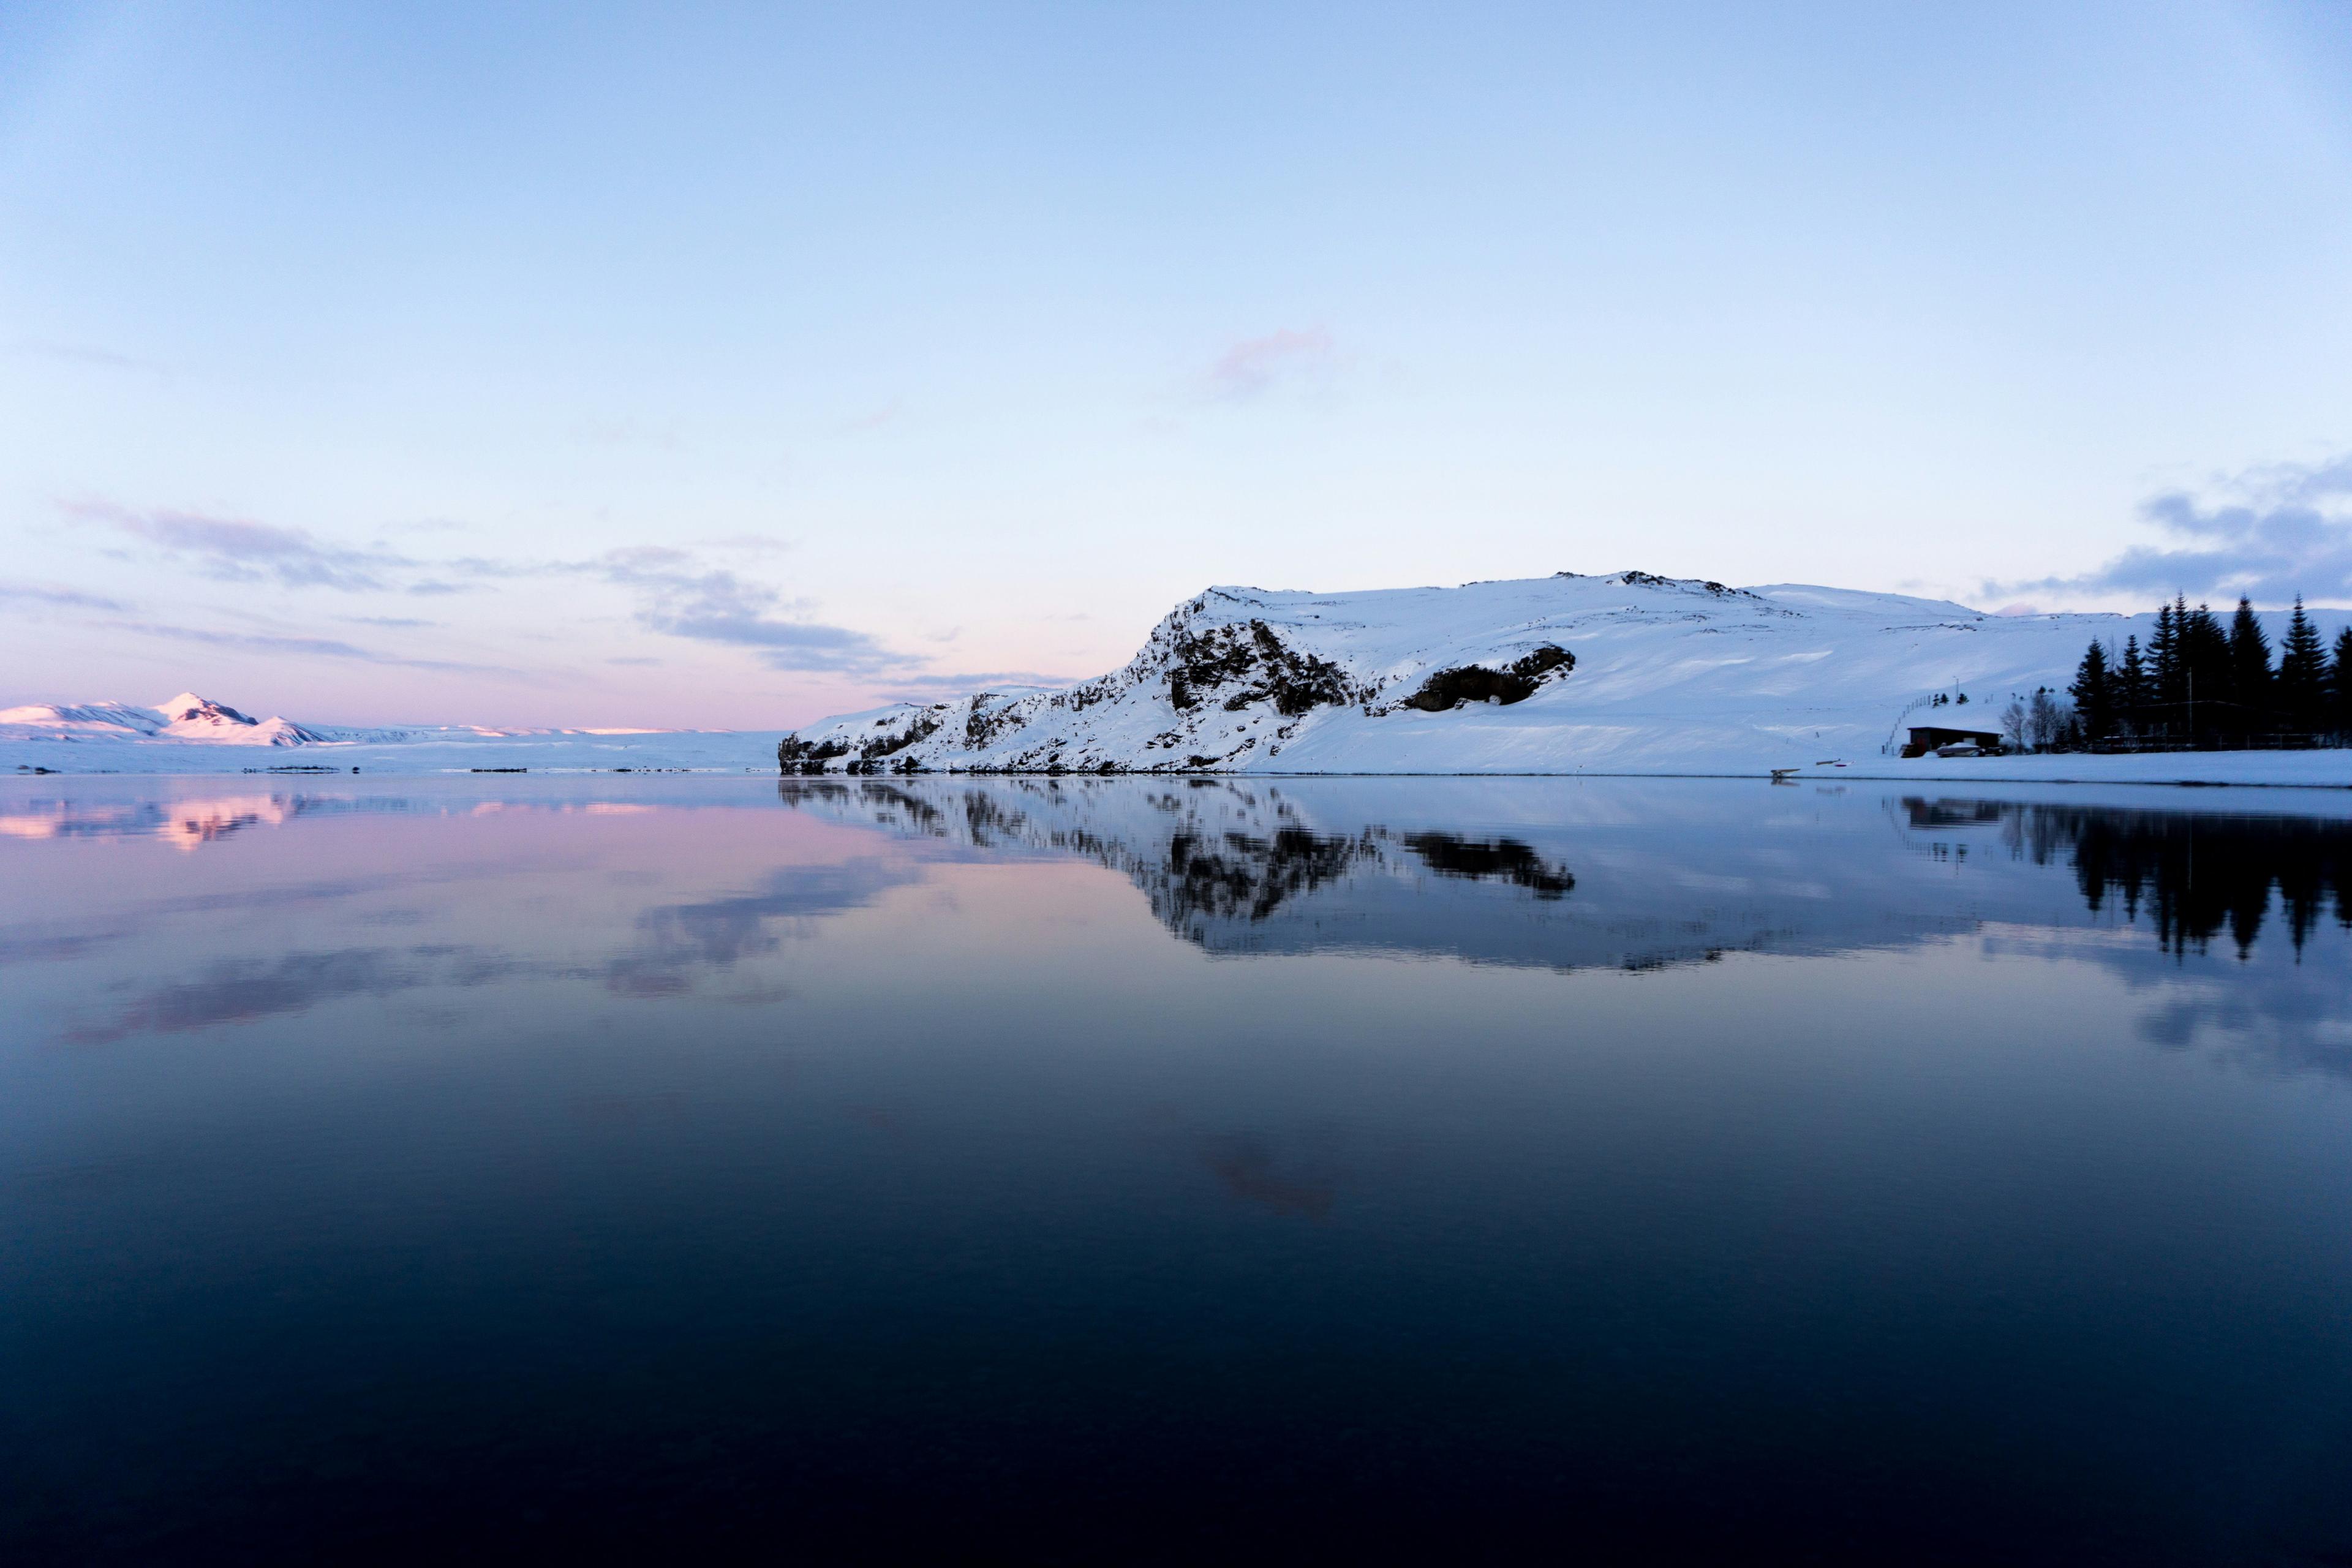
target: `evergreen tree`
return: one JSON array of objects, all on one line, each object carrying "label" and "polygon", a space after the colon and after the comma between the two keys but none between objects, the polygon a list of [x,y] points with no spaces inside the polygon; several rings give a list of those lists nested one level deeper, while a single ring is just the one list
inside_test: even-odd
[{"label": "evergreen tree", "polygon": [[2230,699],[2236,706],[2227,727],[2242,738],[2253,731],[2273,727],[2273,678],[2269,641],[2248,598],[2241,596],[2228,633],[2228,679]]},{"label": "evergreen tree", "polygon": [[2182,709],[2184,675],[2180,641],[2180,627],[2185,616],[2185,606],[2160,605],[2150,644],[2150,700],[2158,731],[2168,736],[2184,734]]},{"label": "evergreen tree", "polygon": [[2288,726],[2297,733],[2313,733],[2327,728],[2325,710],[2327,671],[2326,651],[2315,628],[2311,625],[2298,595],[2281,652],[2276,680],[2276,709]]},{"label": "evergreen tree", "polygon": [[2107,739],[2114,731],[2114,709],[2112,679],[2104,645],[2095,639],[2089,644],[2069,691],[2084,739],[2094,743]]},{"label": "evergreen tree", "polygon": [[2339,743],[2352,744],[2352,626],[2340,630],[2335,647],[2330,679],[2334,731]]},{"label": "evergreen tree", "polygon": [[2208,605],[2201,604],[2192,612],[2177,600],[2175,609],[2175,630],[2179,640],[2182,686],[2182,733],[2190,742],[2201,745],[2220,732],[2229,694],[2230,647],[2227,635]]},{"label": "evergreen tree", "polygon": [[2146,710],[2150,700],[2148,673],[2135,633],[2127,637],[2124,653],[2116,670],[2114,684],[2114,705],[2118,727],[2136,735],[2147,732],[2148,717]]}]

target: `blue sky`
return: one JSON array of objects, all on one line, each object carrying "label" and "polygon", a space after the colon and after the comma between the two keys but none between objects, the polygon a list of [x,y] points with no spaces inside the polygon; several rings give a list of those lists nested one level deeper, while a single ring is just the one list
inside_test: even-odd
[{"label": "blue sky", "polygon": [[2136,3],[2125,5],[1503,6],[23,6],[0,19],[0,703],[202,692],[315,720],[782,726],[885,697],[1113,667],[1179,598],[1213,582],[1338,589],[1635,567],[1744,583],[1807,581],[2052,607],[2139,607],[2168,592],[2352,600],[2352,6]]}]

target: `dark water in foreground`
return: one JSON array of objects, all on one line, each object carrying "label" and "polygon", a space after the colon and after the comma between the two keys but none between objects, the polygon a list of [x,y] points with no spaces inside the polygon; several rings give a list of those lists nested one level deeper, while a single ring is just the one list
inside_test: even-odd
[{"label": "dark water in foreground", "polygon": [[2282,792],[1907,799],[1890,786],[1541,781],[864,783],[516,780],[303,785],[92,780],[0,784],[0,1559],[134,1563],[497,1557],[1196,1561],[1212,1557],[2309,1563],[2352,1560],[2352,801]]}]

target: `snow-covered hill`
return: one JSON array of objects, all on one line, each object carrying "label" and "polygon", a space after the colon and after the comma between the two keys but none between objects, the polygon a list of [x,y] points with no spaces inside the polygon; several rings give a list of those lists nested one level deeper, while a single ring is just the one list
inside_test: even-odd
[{"label": "snow-covered hill", "polygon": [[[984,692],[929,706],[906,704],[835,718],[784,738],[778,758],[786,772],[954,771],[1713,773],[1849,764],[1892,772],[1899,726],[1933,721],[1994,730],[2011,696],[2066,685],[2090,640],[2149,639],[2154,616],[2067,614],[1997,617],[1953,603],[1796,584],[1748,589],[1629,572],[1336,595],[1213,587],[1170,614],[1124,669],[1061,692]],[[2352,753],[2301,753],[2262,763],[2256,776],[2352,775]],[[2098,775],[2179,774],[2177,759],[2065,758]],[[1996,759],[1984,764],[1992,776],[2015,776],[2016,764],[2050,759]],[[2331,641],[2345,613],[2314,613]],[[1956,705],[1919,711],[1940,692]],[[2286,617],[2266,616],[2275,640]]]}]

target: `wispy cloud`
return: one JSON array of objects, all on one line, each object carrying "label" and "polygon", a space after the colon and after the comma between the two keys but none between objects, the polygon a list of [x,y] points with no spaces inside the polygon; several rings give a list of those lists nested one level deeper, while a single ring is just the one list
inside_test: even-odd
[{"label": "wispy cloud", "polygon": [[525,671],[500,666],[404,657],[359,647],[340,639],[223,631],[143,620],[110,623],[113,630],[173,641],[265,653],[330,658],[432,671],[529,679]]},{"label": "wispy cloud", "polygon": [[889,649],[867,633],[790,616],[806,605],[786,601],[779,591],[724,569],[704,569],[690,552],[668,547],[645,546],[615,550],[585,566],[638,596],[638,624],[666,635],[754,649],[764,664],[778,670],[870,674],[904,669],[919,661]]},{"label": "wispy cloud", "polygon": [[173,510],[135,511],[99,501],[69,505],[68,512],[83,520],[106,523],[122,533],[154,545],[169,556],[189,560],[207,577],[232,582],[275,582],[289,588],[318,586],[351,592],[384,590],[386,571],[416,563],[388,552],[355,550],[321,540],[303,529]]},{"label": "wispy cloud", "polygon": [[83,608],[120,612],[127,606],[116,600],[61,586],[0,582],[0,602],[15,602],[47,605],[64,608]]},{"label": "wispy cloud", "polygon": [[44,359],[68,363],[151,375],[168,381],[171,374],[159,363],[95,346],[45,339],[18,339],[8,343],[6,351],[10,357]]},{"label": "wispy cloud", "polygon": [[2200,493],[2183,489],[2158,494],[2142,504],[2142,517],[2169,538],[2168,544],[2133,546],[2089,574],[2005,584],[1985,584],[1988,597],[2029,589],[2079,595],[2134,592],[2160,597],[2175,594],[2245,595],[2266,604],[2282,604],[2299,594],[2311,601],[2352,602],[2352,453],[2320,463],[2268,465],[2217,479]]},{"label": "wispy cloud", "polygon": [[1233,344],[1209,367],[1205,378],[1210,395],[1223,401],[1240,402],[1254,399],[1284,383],[1328,380],[1338,365],[1334,340],[1327,329],[1318,326],[1302,330],[1282,329]]},{"label": "wispy cloud", "polygon": [[[925,658],[894,649],[872,634],[815,619],[811,604],[713,559],[733,559],[738,566],[790,548],[789,542],[757,533],[703,541],[691,548],[656,544],[625,547],[581,559],[523,559],[475,555],[428,559],[397,553],[378,544],[354,549],[296,527],[179,510],[143,510],[92,500],[68,506],[68,514],[222,581],[434,597],[497,591],[507,584],[598,581],[625,594],[636,626],[662,636],[746,649],[771,669],[924,681]],[[379,653],[336,638],[264,636],[138,622],[120,624],[120,629],[194,641],[431,669],[483,669],[487,667]],[[20,590],[56,604],[121,612],[123,605],[69,589]],[[340,616],[342,623],[413,632],[436,624],[419,616]],[[509,627],[507,636],[529,637],[529,630]]]},{"label": "wispy cloud", "polygon": [[[548,561],[520,561],[476,556],[470,556],[432,563],[432,569],[480,579],[501,580],[542,576],[577,568],[575,563]],[[456,592],[467,591],[462,585],[449,585],[446,591]]]}]

